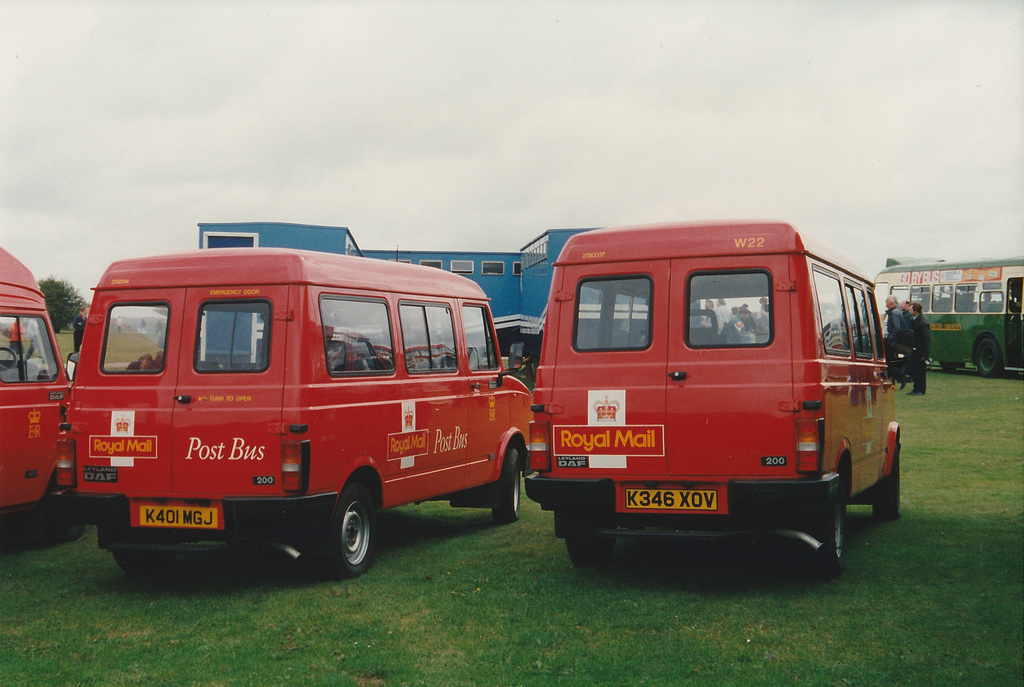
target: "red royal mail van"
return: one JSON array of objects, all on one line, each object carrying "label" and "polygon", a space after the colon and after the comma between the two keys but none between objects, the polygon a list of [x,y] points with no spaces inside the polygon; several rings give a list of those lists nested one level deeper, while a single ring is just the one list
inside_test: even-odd
[{"label": "red royal mail van", "polygon": [[272,249],[220,249],[121,261],[109,266],[96,288],[77,371],[67,437],[61,444],[59,477],[72,487],[61,499],[71,511],[98,527],[98,540],[128,573],[160,569],[178,552],[206,550],[227,543],[264,542],[329,561],[336,576],[356,576],[369,568],[376,542],[375,510],[431,499],[448,499],[453,505],[490,507],[497,523],[517,520],[530,399],[526,386],[503,372],[487,300],[481,289],[468,279],[435,269],[339,255]]},{"label": "red royal mail van", "polygon": [[835,250],[813,246],[788,224],[751,222],[622,228],[592,231],[571,237],[555,263],[540,365],[538,369],[530,443],[531,467],[539,473],[526,480],[527,495],[555,514],[556,535],[565,539],[571,559],[582,566],[611,556],[616,538],[665,537],[718,538],[767,531],[799,538],[812,547],[825,574],[838,574],[846,561],[846,503],[870,503],[880,519],[899,517],[899,428],[894,419],[893,384],[887,377],[872,284]]},{"label": "red royal mail van", "polygon": [[31,271],[8,252],[0,247],[0,428],[0,513],[3,517],[4,530],[29,535],[49,535],[59,540],[72,540],[82,535],[83,525],[64,521],[53,513],[45,496],[56,489],[55,470],[58,429],[62,419],[62,406],[67,403],[68,384],[47,312],[44,298]]}]

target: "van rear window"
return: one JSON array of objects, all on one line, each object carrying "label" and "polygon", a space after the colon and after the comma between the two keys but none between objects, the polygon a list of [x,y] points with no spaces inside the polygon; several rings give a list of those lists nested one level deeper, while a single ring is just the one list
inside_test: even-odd
[{"label": "van rear window", "polygon": [[267,369],[269,357],[271,306],[266,302],[236,302],[212,301],[201,305],[199,332],[195,353],[194,366],[196,371],[201,373],[256,372]]},{"label": "van rear window", "polygon": [[688,291],[688,315],[686,319],[686,342],[690,348],[699,348],[750,346],[767,346],[773,339],[773,317],[771,295],[771,281],[768,273],[762,271],[744,272],[697,273],[690,276]]},{"label": "van rear window", "polygon": [[320,304],[327,368],[330,375],[341,376],[387,372],[394,371],[394,354],[387,302],[379,301],[333,297],[323,297]]},{"label": "van rear window", "polygon": [[165,304],[119,304],[113,306],[109,313],[101,369],[106,373],[153,374],[161,372],[164,368],[169,307]]},{"label": "van rear window", "polygon": [[574,348],[579,351],[600,351],[635,350],[647,348],[651,341],[651,324],[650,311],[652,292],[651,280],[644,276],[623,277],[587,280],[580,283],[577,292],[574,334]]}]

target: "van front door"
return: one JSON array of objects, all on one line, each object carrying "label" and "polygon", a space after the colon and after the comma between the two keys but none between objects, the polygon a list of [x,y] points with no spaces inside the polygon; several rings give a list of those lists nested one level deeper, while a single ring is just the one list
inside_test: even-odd
[{"label": "van front door", "polygon": [[283,391],[285,376],[286,332],[293,309],[289,304],[289,286],[257,286],[238,288],[190,288],[187,293],[178,362],[179,376],[174,398],[173,492],[186,495],[272,493],[280,491],[280,455]]},{"label": "van front door", "polygon": [[793,472],[792,457],[794,449],[792,335],[789,309],[796,300],[791,291],[787,256],[759,256],[754,262],[748,256],[672,261],[671,323],[668,338],[667,408],[666,437],[669,475],[730,479],[743,476],[766,476]]}]

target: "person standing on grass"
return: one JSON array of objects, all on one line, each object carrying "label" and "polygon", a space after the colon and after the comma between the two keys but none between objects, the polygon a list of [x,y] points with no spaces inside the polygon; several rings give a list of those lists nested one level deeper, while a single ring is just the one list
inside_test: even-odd
[{"label": "person standing on grass", "polygon": [[75,354],[79,352],[86,324],[86,319],[88,315],[88,305],[82,307],[78,314],[74,318],[72,322],[74,349]]},{"label": "person standing on grass", "polygon": [[896,297],[890,295],[886,299],[886,316],[884,345],[889,377],[900,383],[901,390],[905,387],[910,373],[902,367],[899,354],[903,352],[896,349],[901,332],[911,330],[911,321],[898,306]]},{"label": "person standing on grass", "polygon": [[923,314],[921,303],[913,302],[910,307],[912,316],[911,328],[914,334],[914,347],[911,356],[911,365],[913,384],[913,389],[908,395],[924,395],[926,391],[926,372],[927,362],[930,356],[930,323]]}]

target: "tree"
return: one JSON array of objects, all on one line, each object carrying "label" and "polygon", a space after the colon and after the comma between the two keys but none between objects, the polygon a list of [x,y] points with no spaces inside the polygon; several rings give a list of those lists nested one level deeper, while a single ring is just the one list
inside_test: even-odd
[{"label": "tree", "polygon": [[59,280],[52,276],[38,281],[39,287],[44,296],[49,317],[56,332],[60,332],[64,328],[70,325],[73,318],[87,302],[67,280]]}]

